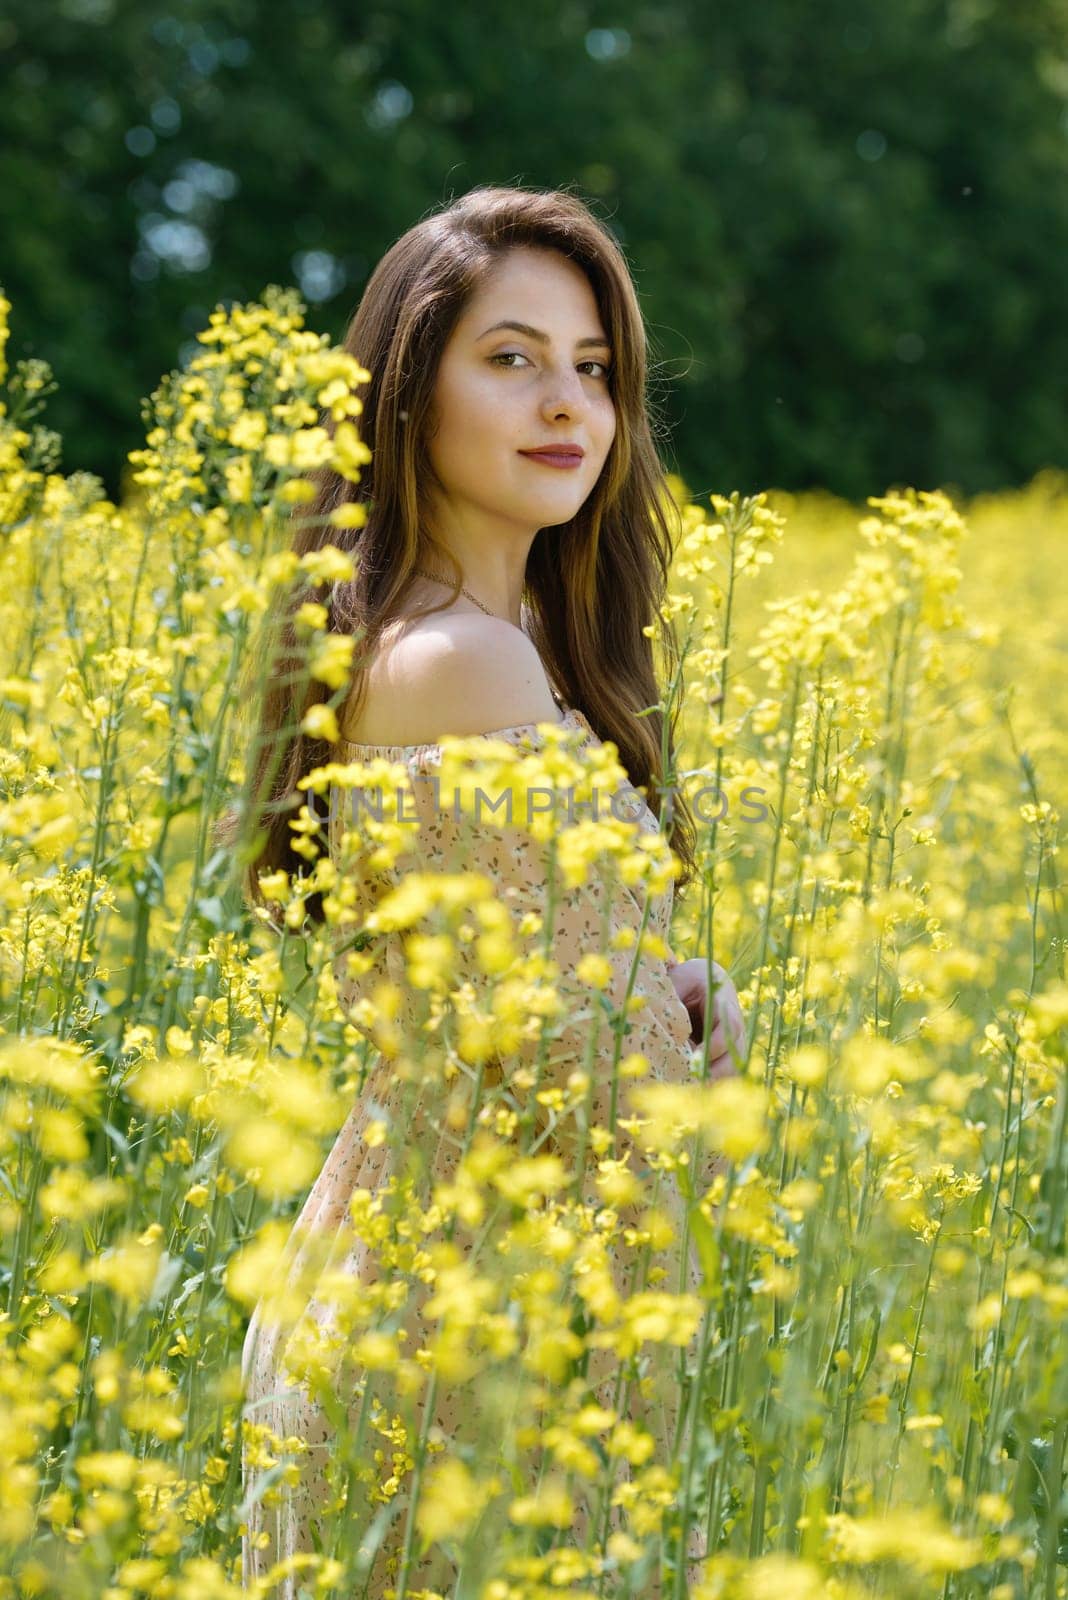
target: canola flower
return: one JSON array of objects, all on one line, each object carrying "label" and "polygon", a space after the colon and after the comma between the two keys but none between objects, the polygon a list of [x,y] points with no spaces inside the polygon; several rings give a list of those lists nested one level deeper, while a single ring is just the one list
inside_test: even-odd
[{"label": "canola flower", "polygon": [[[308,876],[265,885],[287,914],[280,937],[242,906],[209,824],[243,774],[239,677],[253,629],[281,585],[344,581],[352,558],[331,547],[294,562],[282,523],[323,463],[355,479],[364,463],[357,363],[305,328],[298,298],[273,288],[260,303],[214,312],[193,361],[160,385],[124,503],[110,505],[91,475],[58,472],[58,440],[37,420],[51,381],[43,362],[5,363],[9,304],[0,294],[0,553],[3,569],[0,1149],[4,1305],[0,1317],[0,1596],[237,1595],[250,1494],[276,1503],[308,1473],[307,1446],[245,1413],[238,1360],[247,1313],[274,1286],[295,1369],[337,1413],[327,1538],[290,1573],[301,1595],[358,1595],[388,1532],[401,1532],[392,1587],[414,1600],[421,1557],[440,1546],[481,1600],[652,1595],[722,1600],[868,1595],[1045,1600],[1068,1593],[1066,1275],[1068,1002],[1058,869],[1067,666],[1047,587],[1068,528],[1068,485],[1055,474],[962,508],[934,490],[893,489],[859,510],[820,496],[716,496],[700,505],[673,479],[679,541],[668,608],[684,628],[678,785],[721,795],[701,826],[698,879],[675,908],[675,954],[714,954],[736,974],[749,1026],[740,1076],[662,1086],[626,1047],[625,1018],[606,1003],[614,960],[638,951],[591,950],[573,976],[551,962],[551,920],[520,927],[479,874],[412,876],[360,927],[345,873],[395,860],[404,835],[390,814],[351,831],[348,860],[332,861],[312,799],[377,774],[327,764],[295,819]],[[378,1054],[406,1088],[402,1117],[370,1119],[365,1141],[398,1154],[390,1185],[353,1192],[350,1224],[378,1274],[361,1286],[310,1244],[293,1275],[291,1220]],[[671,870],[667,848],[639,848],[625,825],[561,825],[528,817],[554,855],[560,895],[592,873],[654,891]],[[461,783],[611,783],[619,772],[554,740],[524,765],[513,750],[448,745]],[[398,994],[383,983],[354,1020],[339,1007],[333,959],[369,971],[368,937],[403,933],[407,980],[422,998],[419,1038],[398,1027]],[[544,1069],[563,1026],[615,1034],[613,1095],[607,1125],[591,1118],[589,1072],[556,1084]],[[313,601],[300,614],[307,670],[332,693],[311,732],[332,740],[352,652]],[[465,1383],[483,1418],[460,1448],[410,1425],[416,1397]],[[665,1270],[675,1185],[702,1270],[696,1291]],[[667,1448],[629,1409],[667,1384],[682,1400]],[[462,1153],[449,1183],[422,1183],[433,1129],[446,1127]],[[496,1050],[535,1046],[535,1066],[506,1085],[488,1071]],[[303,903],[322,892],[327,928],[309,934]],[[308,1319],[308,1297],[330,1292],[330,1321]]]}]

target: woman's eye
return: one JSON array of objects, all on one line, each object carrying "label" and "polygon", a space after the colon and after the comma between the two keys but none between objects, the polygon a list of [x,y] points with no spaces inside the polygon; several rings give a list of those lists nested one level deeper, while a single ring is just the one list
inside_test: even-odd
[{"label": "woman's eye", "polygon": [[[489,358],[491,363],[511,361],[517,359],[527,359],[521,352],[500,352]],[[587,366],[594,366],[602,368],[600,376],[606,380],[610,377],[612,368],[606,363],[590,359],[580,365]]]}]

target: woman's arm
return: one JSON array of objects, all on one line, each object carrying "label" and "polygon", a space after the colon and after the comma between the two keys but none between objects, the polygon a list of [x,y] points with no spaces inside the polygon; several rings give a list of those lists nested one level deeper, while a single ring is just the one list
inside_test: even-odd
[{"label": "woman's arm", "polygon": [[[715,1021],[709,1041],[709,1079],[730,1074],[735,1069],[730,1047],[739,1055],[744,1047],[746,1028],[736,989],[728,973],[719,963],[712,961],[714,993],[713,1008]],[[703,1043],[707,1005],[708,961],[698,958],[679,963],[672,953],[668,964],[668,976],[690,1016],[692,1028],[691,1039],[695,1045]]]}]

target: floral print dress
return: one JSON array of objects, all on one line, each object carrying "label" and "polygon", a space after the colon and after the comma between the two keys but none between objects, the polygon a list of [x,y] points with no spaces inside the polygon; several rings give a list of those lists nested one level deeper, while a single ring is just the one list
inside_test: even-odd
[{"label": "floral print dress", "polygon": [[[653,1080],[685,1082],[693,1077],[690,1016],[670,981],[668,960],[622,950],[606,951],[604,938],[627,926],[641,934],[645,890],[618,885],[609,901],[591,872],[588,885],[561,894],[553,922],[552,954],[561,971],[561,991],[583,954],[605,951],[613,965],[612,994],[621,1001],[629,983],[645,1004],[630,1015],[622,1053],[642,1052]],[[268,1424],[282,1438],[297,1434],[309,1443],[299,1487],[287,1491],[280,1507],[252,1506],[242,1550],[246,1584],[287,1554],[313,1550],[327,1488],[322,1469],[331,1447],[331,1424],[303,1386],[286,1381],[283,1358],[286,1335],[256,1307],[248,1328],[243,1354],[247,1417]],[[374,1270],[365,1243],[345,1228],[352,1197],[358,1187],[373,1192],[386,1182],[392,1169],[390,1141],[365,1141],[368,1126],[400,1113],[393,1063],[377,1054],[364,1090],[340,1131],[292,1231],[286,1264],[293,1275],[305,1266],[310,1240],[330,1248],[330,1267],[369,1283]],[[515,916],[545,910],[545,861],[529,835],[518,829],[507,838],[490,828],[474,836],[460,832],[461,822],[435,802],[426,783],[414,782],[418,846],[385,874],[384,887],[395,886],[409,870],[484,871]],[[357,980],[335,964],[339,996],[349,1013],[385,979],[412,1003],[412,1013],[395,1019],[399,1027],[417,1028],[414,991],[405,980],[405,954],[401,937],[380,938],[373,968]],[[340,759],[347,762],[399,761],[415,781],[440,769],[441,744],[377,745],[340,740]],[[588,1019],[554,1040],[549,1063],[562,1082],[583,1059]],[[596,1065],[590,1124],[609,1125],[608,1090],[595,1076],[599,1061],[607,1078],[615,1054],[613,1035],[605,1032]],[[468,1394],[462,1405],[445,1390],[435,1420],[449,1438],[476,1424]],[[413,1595],[425,1584],[451,1594],[452,1567],[438,1550],[410,1575]],[[667,942],[672,913],[673,885],[653,896],[643,926]],[[668,1452],[677,1416],[676,1397],[668,1390],[657,1398],[658,1416],[645,1416]],[[537,724],[518,724],[480,735],[528,751],[541,749]],[[458,1165],[454,1141],[440,1137],[430,1166],[434,1181],[450,1181]],[[561,728],[576,733],[576,748],[600,742],[582,711],[561,705]],[[666,1290],[694,1289],[700,1277],[691,1243],[686,1283],[680,1283],[677,1254],[663,1283]],[[603,1404],[610,1404],[613,1364],[606,1350],[599,1379],[591,1362],[591,1386]],[[682,1202],[672,1180],[659,1195],[682,1238]],[[330,1306],[326,1297],[309,1305],[309,1313],[322,1327],[330,1323]],[[660,824],[645,804],[635,818],[638,829],[656,833]],[[570,1537],[578,1548],[586,1544],[585,1522],[577,1519]],[[278,1594],[294,1600],[300,1579],[279,1585]],[[331,845],[340,832],[342,817],[331,807]],[[408,1349],[426,1329],[417,1315]],[[366,1590],[371,1599],[386,1592],[382,1581]]]}]

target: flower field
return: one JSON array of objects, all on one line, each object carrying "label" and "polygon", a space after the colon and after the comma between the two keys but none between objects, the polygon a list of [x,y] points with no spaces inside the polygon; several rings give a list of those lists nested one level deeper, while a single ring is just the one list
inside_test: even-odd
[{"label": "flower field", "polygon": [[[1056,580],[1068,534],[1068,482],[1049,472],[1022,489],[962,504],[941,492],[897,487],[857,508],[818,494],[698,495],[671,480],[679,537],[668,604],[685,656],[664,694],[681,705],[677,783],[697,795],[699,875],[676,899],[671,948],[680,959],[713,953],[737,983],[749,1030],[737,1078],[662,1085],[615,1027],[614,1129],[585,1120],[589,1074],[489,1082],[492,1052],[549,1035],[556,975],[483,878],[417,878],[382,908],[376,930],[401,931],[425,1027],[406,1035],[387,985],[354,1023],[339,1003],[334,960],[365,961],[346,919],[346,882],[310,803],[294,815],[308,876],[264,886],[285,912],[281,934],[242,901],[234,855],[212,829],[245,780],[250,644],[275,595],[297,581],[311,586],[297,617],[306,673],[322,693],[303,729],[330,751],[353,641],[326,629],[326,591],[351,576],[363,510],[349,501],[307,555],[289,551],[286,521],[324,465],[355,485],[370,456],[359,433],[358,363],[306,328],[296,296],[271,288],[261,303],[214,312],[195,359],[155,391],[121,505],[87,474],[63,475],[44,416],[51,378],[43,362],[4,363],[9,305],[0,295],[0,816],[0,1271],[0,1596],[221,1598],[240,1593],[250,1507],[300,1492],[307,1452],[243,1410],[242,1345],[251,1310],[273,1290],[299,1372],[337,1424],[318,1545],[279,1565],[261,1595],[428,1598],[446,1568],[464,1600],[681,1596],[702,1600],[1048,1600],[1068,1594],[1068,1088],[1068,989],[1058,837],[1068,759],[1068,633]],[[332,1280],[336,1317],[321,1324],[300,1315],[330,1264],[309,1251],[303,1297],[282,1272],[293,1221],[376,1059],[403,1085],[404,1115],[369,1122],[367,1147],[390,1146],[399,1176],[386,1193],[356,1189],[348,1221],[379,1270],[372,1286]],[[671,875],[666,841],[640,848],[630,827],[577,824],[558,839],[564,893],[596,868],[654,889]],[[612,767],[555,742],[524,759],[524,779],[582,782]],[[671,1194],[680,1198],[701,1271],[694,1285],[670,1268]],[[429,1184],[425,1129],[435,1116],[456,1135],[453,1181]],[[446,1392],[474,1419],[453,1450],[426,1419]],[[594,1016],[611,964],[593,950],[577,976]],[[350,787],[360,775],[328,756],[310,791]],[[363,842],[383,861],[399,844],[388,817]],[[667,1393],[678,1402],[669,1439],[646,1423]],[[304,920],[308,894],[321,895],[323,923]],[[409,1337],[417,1297],[426,1341]]]}]

